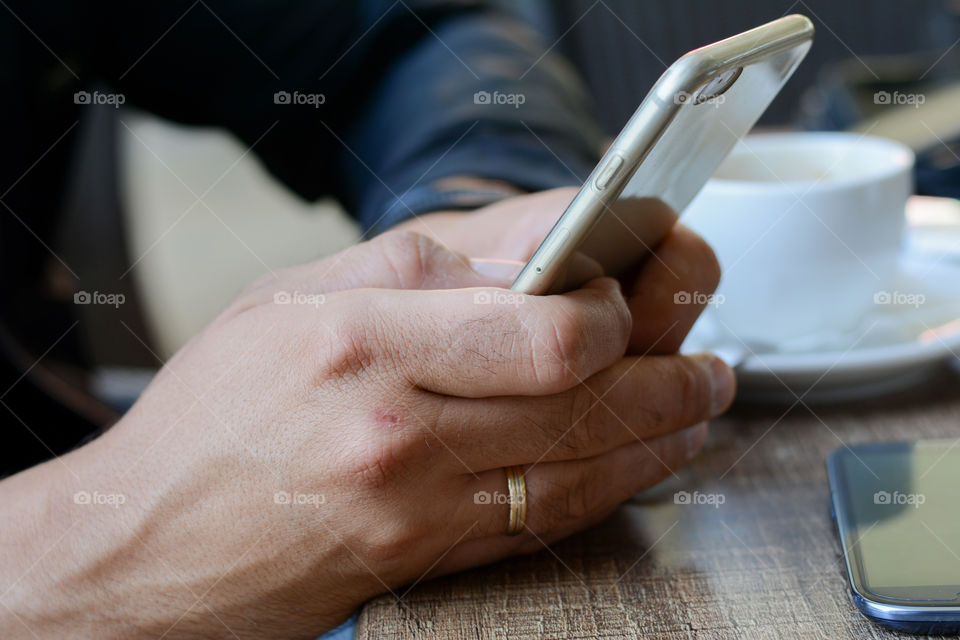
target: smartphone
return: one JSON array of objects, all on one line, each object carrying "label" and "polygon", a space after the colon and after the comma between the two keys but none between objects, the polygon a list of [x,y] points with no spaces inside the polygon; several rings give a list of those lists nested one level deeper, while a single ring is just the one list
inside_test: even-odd
[{"label": "smartphone", "polygon": [[811,21],[802,15],[791,15],[688,53],[673,63],[655,84],[511,286],[512,290],[533,294],[556,293],[579,286],[587,273],[595,276],[598,269],[612,276],[635,264],[663,239],[676,222],[677,215],[695,196],[737,142],[750,130],[810,49],[814,31]]},{"label": "smartphone", "polygon": [[833,511],[841,543],[854,602],[865,615],[883,625],[907,632],[939,635],[960,633],[960,453],[960,439],[866,444],[841,448],[830,453],[827,463]]}]

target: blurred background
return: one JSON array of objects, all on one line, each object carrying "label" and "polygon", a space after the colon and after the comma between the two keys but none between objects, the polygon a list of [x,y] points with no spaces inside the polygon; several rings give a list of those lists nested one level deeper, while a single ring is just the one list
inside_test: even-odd
[{"label": "blurred background", "polygon": [[[133,399],[158,366],[225,306],[247,282],[270,269],[306,262],[348,246],[360,237],[360,230],[335,202],[304,203],[265,171],[254,155],[223,131],[177,125],[134,110],[106,105],[84,111],[82,152],[77,155],[57,252],[63,255],[90,288],[121,293],[126,300],[119,310],[103,305],[79,306],[78,346],[88,365],[68,375],[112,410],[121,410]],[[922,193],[960,195],[955,144],[960,141],[960,118],[951,117],[960,104],[953,88],[960,74],[960,0],[813,0],[793,2],[786,0],[524,0],[503,4],[537,29],[554,50],[563,53],[581,73],[592,92],[600,124],[612,136],[619,130],[666,66],[686,51],[790,13],[804,13],[814,22],[818,35],[809,56],[761,120],[763,128],[854,129],[881,115],[886,121],[872,132],[903,140],[919,152],[918,187]],[[896,118],[895,110],[878,110],[873,97],[878,90],[919,87],[932,97],[925,106],[935,132],[913,131]],[[76,401],[97,419],[108,419],[102,409]]]},{"label": "blurred background", "polygon": [[[832,82],[830,76],[844,70],[857,82],[882,84],[881,73],[877,58],[910,55],[918,64],[930,60],[912,79],[907,72],[895,80],[905,82],[919,78],[941,55],[952,53],[960,33],[960,2],[953,0],[847,0],[839,3],[826,0],[792,1],[784,0],[708,2],[703,0],[645,1],[625,0],[541,2],[550,33],[566,34],[557,46],[578,66],[597,100],[599,118],[610,134],[616,133],[663,70],[675,59],[693,47],[727,37],[789,13],[802,13],[814,22],[817,32],[815,42],[806,59],[763,116],[761,126],[789,126],[799,124],[804,109],[820,110],[821,106],[810,92],[820,82]],[[937,64],[924,79],[931,82],[956,78],[960,69],[956,64]]]}]

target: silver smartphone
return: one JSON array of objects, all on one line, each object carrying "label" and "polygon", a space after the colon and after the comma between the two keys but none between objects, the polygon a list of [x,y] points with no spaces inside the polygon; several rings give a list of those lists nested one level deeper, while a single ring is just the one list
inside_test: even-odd
[{"label": "silver smartphone", "polygon": [[630,119],[512,285],[512,290],[533,294],[557,293],[580,285],[586,274],[619,274],[650,252],[674,225],[678,215],[695,196],[731,150],[753,126],[805,56],[812,43],[814,27],[808,18],[793,14],[685,54],[666,70]]}]

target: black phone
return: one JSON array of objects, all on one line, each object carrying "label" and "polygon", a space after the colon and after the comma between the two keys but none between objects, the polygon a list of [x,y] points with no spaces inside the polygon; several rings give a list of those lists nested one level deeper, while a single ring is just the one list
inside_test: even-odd
[{"label": "black phone", "polygon": [[833,508],[854,601],[860,610],[874,621],[899,630],[927,634],[960,633],[960,465],[960,439],[865,444],[837,449],[830,454],[827,462]]}]

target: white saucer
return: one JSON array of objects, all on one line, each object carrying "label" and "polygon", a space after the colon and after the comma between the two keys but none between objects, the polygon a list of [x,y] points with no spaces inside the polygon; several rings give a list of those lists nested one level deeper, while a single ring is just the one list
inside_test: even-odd
[{"label": "white saucer", "polygon": [[[736,368],[739,387],[738,400],[794,403],[799,396],[806,402],[845,401],[874,396],[916,384],[924,379],[946,359],[960,357],[960,202],[941,198],[913,197],[907,208],[908,234],[899,274],[888,287],[890,291],[912,292],[912,296],[896,304],[876,305],[855,330],[843,333],[810,336],[791,345],[746,345],[719,328],[708,308],[684,344],[683,352],[714,351]],[[917,304],[917,293],[923,297],[922,304]]]}]

